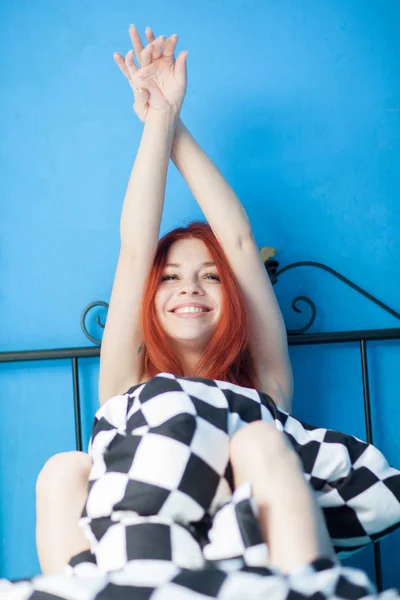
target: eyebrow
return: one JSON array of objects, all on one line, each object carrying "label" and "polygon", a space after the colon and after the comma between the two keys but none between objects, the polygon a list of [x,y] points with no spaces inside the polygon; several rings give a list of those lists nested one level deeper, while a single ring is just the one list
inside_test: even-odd
[{"label": "eyebrow", "polygon": [[[209,262],[205,262],[201,263],[203,267],[215,266],[215,263],[213,262],[207,261]],[[175,267],[181,267],[181,264],[177,263],[168,263],[164,266],[166,267],[170,266]]]}]

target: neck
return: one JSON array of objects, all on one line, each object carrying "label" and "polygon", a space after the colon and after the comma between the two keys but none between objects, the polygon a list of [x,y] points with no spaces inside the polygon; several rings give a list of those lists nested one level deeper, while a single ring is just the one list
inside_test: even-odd
[{"label": "neck", "polygon": [[195,349],[190,343],[180,342],[179,345],[173,344],[174,349],[181,363],[183,369],[184,375],[188,377],[196,375],[197,367],[203,355],[204,350],[203,348],[199,349],[198,343],[197,341]]}]

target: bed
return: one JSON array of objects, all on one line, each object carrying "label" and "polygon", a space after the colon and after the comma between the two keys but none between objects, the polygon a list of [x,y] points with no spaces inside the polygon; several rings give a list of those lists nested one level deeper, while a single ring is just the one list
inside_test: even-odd
[{"label": "bed", "polygon": [[[289,347],[302,347],[312,345],[336,345],[357,344],[359,348],[364,406],[365,441],[369,444],[374,444],[370,391],[370,376],[368,366],[368,345],[378,341],[398,341],[400,337],[400,328],[391,328],[313,333],[309,332],[316,318],[317,309],[313,301],[305,295],[295,297],[291,307],[297,312],[301,312],[302,303],[308,306],[311,315],[307,323],[295,330],[288,330]],[[71,359],[76,450],[87,450],[82,436],[82,412],[78,363],[85,358],[99,356],[101,340],[90,334],[86,324],[88,313],[109,307],[106,302],[96,301],[86,306],[81,315],[81,326],[84,333],[95,346],[49,350],[35,350],[19,352],[0,352],[0,362],[11,362],[45,360]],[[324,270],[395,318],[400,319],[399,313],[336,271],[321,263],[313,262],[302,262],[292,263],[279,270],[279,263],[274,259],[275,252],[265,247],[261,252],[269,277],[274,285],[278,282],[283,274],[297,268],[304,267]],[[32,597],[31,576],[23,579],[12,580],[0,579],[0,597],[16,599],[22,598],[27,600]],[[378,593],[384,591],[382,567],[381,545],[379,541],[373,543],[373,573],[367,573],[374,582]],[[64,598],[61,587],[59,596],[54,590],[58,588],[47,588],[38,586],[34,599],[49,598],[49,590],[53,589],[53,598]],[[397,598],[400,590],[391,589],[388,598]],[[400,526],[400,521],[385,532],[385,537]],[[104,328],[104,324],[97,318],[98,327]],[[400,460],[394,467],[400,468]],[[396,584],[400,589],[400,578]],[[20,585],[17,596],[17,584]],[[44,596],[39,594],[42,588]],[[26,585],[25,590],[20,586]]]}]

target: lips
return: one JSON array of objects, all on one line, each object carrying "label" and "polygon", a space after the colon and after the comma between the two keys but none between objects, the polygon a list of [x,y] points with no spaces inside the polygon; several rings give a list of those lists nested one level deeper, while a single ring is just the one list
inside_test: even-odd
[{"label": "lips", "polygon": [[203,319],[207,316],[210,311],[209,310],[206,310],[202,311],[182,311],[184,312],[175,311],[170,314],[172,314],[176,317],[180,319]]}]

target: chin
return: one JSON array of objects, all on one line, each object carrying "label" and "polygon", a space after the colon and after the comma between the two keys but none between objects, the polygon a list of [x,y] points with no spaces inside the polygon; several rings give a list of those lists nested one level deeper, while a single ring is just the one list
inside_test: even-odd
[{"label": "chin", "polygon": [[204,343],[209,342],[212,336],[212,335],[193,336],[189,335],[185,336],[180,336],[167,334],[169,338],[173,341],[178,343],[182,342],[193,342]]},{"label": "chin", "polygon": [[205,332],[204,331],[199,335],[190,332],[186,332],[186,336],[183,332],[180,336],[177,330],[171,331],[164,329],[165,333],[171,341],[179,343],[182,342],[189,342],[208,343],[212,338],[215,332],[214,330]]}]

